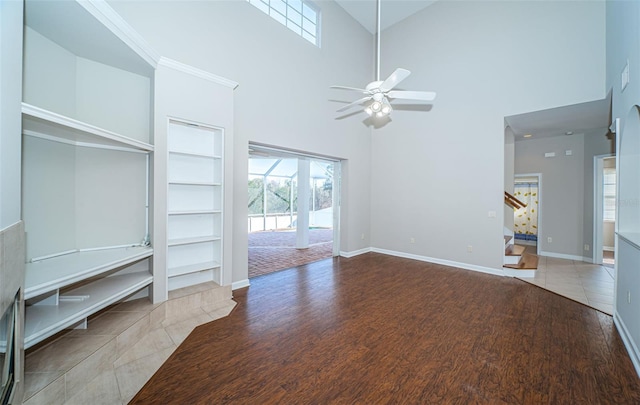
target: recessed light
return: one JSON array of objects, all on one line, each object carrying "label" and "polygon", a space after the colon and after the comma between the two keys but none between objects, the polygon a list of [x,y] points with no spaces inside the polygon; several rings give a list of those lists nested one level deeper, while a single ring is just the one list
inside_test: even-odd
[{"label": "recessed light", "polygon": [[528,138],[532,137],[532,134],[527,134],[523,135],[524,138]]},{"label": "recessed light", "polygon": [[573,131],[568,131],[564,133],[566,134],[564,135],[573,135]]}]

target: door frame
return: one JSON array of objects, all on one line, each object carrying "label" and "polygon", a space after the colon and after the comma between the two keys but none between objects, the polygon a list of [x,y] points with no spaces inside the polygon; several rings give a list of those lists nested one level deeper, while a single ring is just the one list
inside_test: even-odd
[{"label": "door frame", "polygon": [[603,204],[603,178],[604,160],[616,156],[615,154],[610,153],[608,154],[598,155],[594,156],[594,191],[593,196],[594,200],[593,204],[594,208],[593,225],[592,258],[592,263],[597,264],[603,264],[603,213],[604,209]]},{"label": "door frame", "polygon": [[[526,173],[522,174],[514,174],[514,192],[515,190],[515,184],[518,178],[536,178],[538,186],[538,199],[537,222],[537,230],[538,232],[536,244],[536,254],[540,256],[540,251],[541,247],[540,240],[542,234],[542,209],[543,205],[542,201],[542,173]],[[514,242],[515,240],[515,229],[514,231]]]},{"label": "door frame", "polygon": [[330,156],[324,155],[277,146],[269,145],[251,141],[247,144],[254,153],[264,153],[270,156],[297,159],[301,158],[329,163],[333,164],[334,171],[333,176],[332,202],[333,206],[333,236],[332,257],[340,256],[340,208],[341,200],[342,168],[343,159]]}]

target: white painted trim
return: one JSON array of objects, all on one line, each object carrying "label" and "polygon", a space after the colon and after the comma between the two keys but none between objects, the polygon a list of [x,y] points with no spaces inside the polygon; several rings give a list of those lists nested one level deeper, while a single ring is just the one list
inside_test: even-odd
[{"label": "white painted trim", "polygon": [[148,63],[151,67],[156,68],[161,56],[146,42],[146,40],[138,33],[112,8],[108,4],[106,0],[77,0],[79,4],[122,41]]},{"label": "white painted trim", "polygon": [[159,60],[158,64],[165,67],[169,68],[188,74],[234,89],[240,84],[236,82],[225,78],[180,62],[162,56]]},{"label": "white painted trim", "polygon": [[23,135],[46,140],[59,143],[71,145],[77,147],[84,147],[98,149],[102,149],[126,152],[134,153],[138,153],[148,155],[150,151],[145,150],[122,147],[113,146],[101,144],[75,141],[67,139],[45,134],[38,132],[30,130],[23,130]]},{"label": "white painted trim", "polygon": [[640,377],[640,353],[627,328],[617,311],[614,311],[613,319],[617,329],[622,339],[626,349],[637,373]]},{"label": "white painted trim", "polygon": [[599,264],[603,263],[603,256],[602,252],[603,242],[603,206],[603,179],[604,159],[615,155],[612,154],[606,154],[593,156],[593,216],[592,255],[593,262]]},{"label": "white painted trim", "polygon": [[536,269],[514,269],[505,267],[504,270],[506,276],[521,278],[534,278],[536,273]]},{"label": "white painted trim", "polygon": [[232,282],[232,291],[235,290],[243,288],[248,287],[250,286],[250,282],[249,279],[243,279],[245,280],[235,281],[237,282]]},{"label": "white painted trim", "polygon": [[448,266],[458,268],[500,276],[504,276],[505,274],[504,270],[497,269],[481,266],[458,262],[435,258],[424,256],[401,252],[372,247],[371,250],[373,252],[385,254],[393,256],[405,258]]},{"label": "white painted trim", "polygon": [[541,256],[571,260],[585,261],[591,263],[592,259],[593,258],[587,257],[583,257],[581,256],[564,254],[551,252],[542,251],[538,254]]},{"label": "white painted trim", "polygon": [[349,258],[357,256],[363,254],[371,252],[373,250],[370,248],[365,248],[354,251],[347,252],[343,251],[340,251],[340,256],[342,257]]},{"label": "white painted trim", "polygon": [[603,246],[603,251],[610,251],[612,252],[616,249],[613,247],[607,246]]},{"label": "white painted trim", "polygon": [[[84,135],[106,140],[123,145],[122,148],[126,148],[130,147],[149,152],[154,150],[154,146],[136,139],[130,138],[108,130],[53,112],[23,102],[21,109],[23,116],[30,116],[47,122],[47,124],[64,131],[66,133],[73,134],[79,131]],[[75,145],[80,145],[85,146],[94,145],[91,143],[79,142],[69,139]],[[25,129],[23,123],[23,133],[28,134],[35,134],[39,132]],[[43,135],[46,136],[60,138],[60,136],[48,135]],[[115,146],[116,149],[121,146]]]}]

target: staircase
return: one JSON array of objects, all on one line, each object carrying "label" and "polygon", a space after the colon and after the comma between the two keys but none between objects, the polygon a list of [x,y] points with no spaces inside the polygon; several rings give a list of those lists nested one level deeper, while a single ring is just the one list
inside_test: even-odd
[{"label": "staircase", "polygon": [[[534,254],[525,253],[526,247],[514,244],[514,236],[513,231],[505,228],[504,233],[505,249],[503,259],[503,267],[506,275],[517,277],[522,277],[526,278],[535,277],[535,273],[538,265],[538,256]],[[505,191],[505,195],[504,200],[506,204],[515,209],[527,206],[512,195]]]}]

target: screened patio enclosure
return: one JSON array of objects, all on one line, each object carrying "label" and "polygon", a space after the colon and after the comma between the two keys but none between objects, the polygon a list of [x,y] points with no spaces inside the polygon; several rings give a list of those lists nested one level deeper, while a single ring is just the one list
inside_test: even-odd
[{"label": "screened patio enclosure", "polygon": [[248,194],[249,278],[279,270],[306,264],[333,256],[338,249],[338,243],[334,226],[337,221],[334,217],[334,208],[337,197],[334,192],[334,185],[339,177],[339,163],[305,156],[291,155],[287,153],[270,150],[265,151],[250,147],[248,171]]},{"label": "screened patio enclosure", "polygon": [[[314,160],[305,160],[294,158],[257,157],[251,156],[249,160],[249,213],[248,232],[295,228],[297,224],[298,212],[308,212],[309,226],[313,228],[333,228],[333,163]],[[309,182],[308,193],[308,208],[303,211],[305,204],[298,204],[301,191],[299,176],[299,169],[300,165],[307,165]]]}]

